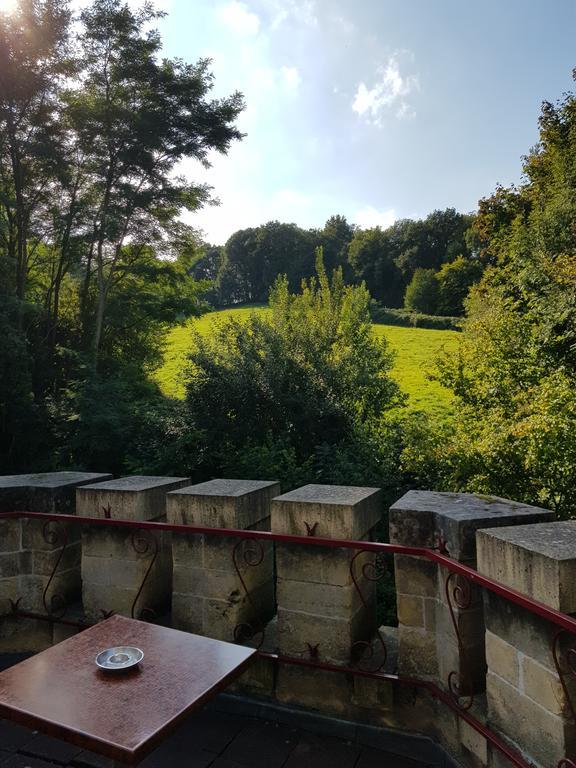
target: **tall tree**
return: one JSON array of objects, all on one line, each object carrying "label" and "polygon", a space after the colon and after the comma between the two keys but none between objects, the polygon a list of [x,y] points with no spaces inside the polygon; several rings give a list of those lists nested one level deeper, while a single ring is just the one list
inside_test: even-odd
[{"label": "tall tree", "polygon": [[122,271],[126,244],[130,243],[131,259],[137,258],[142,249],[152,244],[160,251],[168,251],[171,242],[184,227],[178,218],[183,210],[194,210],[208,198],[208,189],[175,175],[177,164],[184,158],[194,158],[206,164],[209,149],[226,152],[231,142],[242,137],[233,123],[244,105],[239,93],[225,99],[207,100],[213,79],[209,69],[210,60],[201,60],[193,65],[177,60],[160,59],[161,39],[156,31],[148,31],[149,24],[160,15],[148,5],[136,12],[119,0],[96,0],[82,15],[82,88],[69,90],[67,117],[76,137],[77,152],[83,158],[85,197],[89,202],[88,248],[85,259],[86,294],[90,292],[93,270],[95,274],[94,303],[91,330],[93,358],[98,358],[109,295]]}]

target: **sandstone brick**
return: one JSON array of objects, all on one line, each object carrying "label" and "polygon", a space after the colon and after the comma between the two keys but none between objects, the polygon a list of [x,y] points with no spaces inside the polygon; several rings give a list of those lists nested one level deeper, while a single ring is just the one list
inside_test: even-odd
[{"label": "sandstone brick", "polygon": [[421,558],[402,555],[397,555],[395,558],[395,569],[397,590],[403,594],[419,595],[429,597],[436,597],[438,593],[438,571],[437,567],[434,563]]},{"label": "sandstone brick", "polygon": [[422,597],[411,595],[398,594],[397,606],[399,623],[408,626],[423,628],[425,626],[424,609],[424,600]]},{"label": "sandstone brick", "polygon": [[363,539],[370,530],[380,521],[382,513],[380,489],[374,488],[342,486],[318,485],[311,484],[277,497],[272,501],[272,530],[276,533],[299,535],[307,535],[308,527],[313,528],[316,536],[337,539]]},{"label": "sandstone brick", "polygon": [[24,573],[28,573],[30,569],[31,556],[29,552],[18,552],[0,554],[0,578],[6,578],[18,576]]},{"label": "sandstone brick", "polygon": [[[354,550],[340,548],[336,549],[330,549],[311,546],[280,545],[276,546],[276,566],[279,577],[283,578],[337,586],[348,586],[353,584],[351,572],[352,561],[356,553]],[[355,562],[355,574],[361,573],[363,565],[374,558],[370,552],[357,558]]]},{"label": "sandstone brick", "polygon": [[348,712],[353,693],[352,680],[346,675],[332,672],[286,665],[280,665],[278,669],[278,675],[276,687],[276,698],[282,703],[302,706],[330,714],[342,715]]},{"label": "sandstone brick", "polygon": [[460,730],[460,739],[463,747],[475,757],[477,758],[481,765],[488,765],[488,744],[485,738],[462,719],[459,724]]},{"label": "sandstone brick", "polygon": [[[347,619],[354,615],[362,606],[362,599],[354,586],[338,586],[300,581],[282,578],[277,579],[277,604],[284,610],[299,611],[316,615]],[[361,586],[364,599],[368,601],[375,601],[375,584],[364,580]]]},{"label": "sandstone brick", "polygon": [[321,616],[295,611],[288,611],[278,607],[278,644],[282,653],[292,656],[308,656],[311,648],[316,648],[320,660],[338,663],[348,663],[351,658],[354,643],[371,637],[375,627],[375,612],[367,611],[363,608],[357,611],[355,615],[345,618]]},{"label": "sandstone brick", "polygon": [[21,549],[21,520],[5,520],[0,522],[0,553],[7,552],[14,552]]},{"label": "sandstone brick", "polygon": [[419,628],[415,628],[399,625],[399,669],[401,673],[410,676],[432,677],[438,675],[438,666],[435,634]]},{"label": "sandstone brick", "polygon": [[519,689],[519,662],[517,649],[498,636],[487,630],[485,638],[486,650],[486,658],[489,670],[505,680],[516,688]]},{"label": "sandstone brick", "polygon": [[432,632],[436,632],[436,625],[437,601],[433,598],[424,598],[423,600],[424,610],[425,628]]},{"label": "sandstone brick", "polygon": [[[208,598],[227,599],[229,595],[243,592],[243,586],[236,572],[227,571],[211,570],[204,568],[188,568],[181,565],[175,565],[173,575],[173,588],[174,592]],[[273,561],[270,553],[267,559],[257,567],[247,567],[240,571],[247,589],[251,590],[263,583],[271,581],[273,577]]]},{"label": "sandstone brick", "polygon": [[562,719],[550,713],[496,675],[490,672],[487,676],[487,694],[489,723],[499,730],[515,743],[534,760],[544,765],[556,765],[567,753],[567,725]]},{"label": "sandstone brick", "polygon": [[67,570],[75,568],[79,569],[81,562],[81,545],[79,540],[67,545],[60,560],[61,549],[49,551],[36,550],[29,553],[32,567],[31,569],[34,574],[49,576],[57,565],[59,570]]},{"label": "sandstone brick", "polygon": [[526,695],[555,715],[569,715],[568,703],[560,681],[557,674],[550,671],[542,665],[526,656],[521,657],[521,671],[523,691]]}]

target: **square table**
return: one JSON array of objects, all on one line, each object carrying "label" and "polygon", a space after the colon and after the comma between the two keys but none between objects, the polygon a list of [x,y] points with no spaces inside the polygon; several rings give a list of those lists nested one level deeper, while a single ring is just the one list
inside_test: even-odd
[{"label": "square table", "polygon": [[[135,765],[145,757],[191,713],[224,688],[248,666],[256,654],[255,650],[119,616],[114,616],[0,673],[0,716],[113,759],[122,765]],[[136,646],[145,653],[139,666],[124,672],[104,672],[95,665],[95,657],[101,650],[119,645]]]}]

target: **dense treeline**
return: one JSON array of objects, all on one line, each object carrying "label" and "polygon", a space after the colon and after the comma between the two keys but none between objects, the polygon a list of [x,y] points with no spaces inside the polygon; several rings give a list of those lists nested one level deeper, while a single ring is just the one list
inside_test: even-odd
[{"label": "dense treeline", "polygon": [[161,360],[163,328],[200,310],[200,285],[188,275],[196,247],[194,232],[180,220],[182,210],[195,210],[208,196],[207,190],[174,175],[178,161],[189,156],[204,162],[209,150],[224,152],[240,135],[234,124],[243,104],[240,93],[219,101],[207,98],[213,81],[207,60],[192,65],[160,57],[161,39],[149,26],[158,15],[147,5],[135,12],[119,0],[96,0],[82,12],[78,29],[65,0],[22,0],[12,14],[0,14],[0,329],[0,462],[4,471],[79,462],[117,467],[125,461],[115,453],[122,450],[156,394],[145,373]]},{"label": "dense treeline", "polygon": [[402,219],[387,229],[375,228],[362,230],[348,223],[345,217],[338,215],[330,217],[322,229],[305,230],[296,226],[275,221],[256,228],[240,230],[232,235],[224,246],[206,246],[194,266],[192,273],[199,279],[208,279],[214,283],[209,300],[219,308],[241,303],[261,303],[266,301],[270,290],[279,275],[286,274],[291,290],[298,289],[302,280],[314,275],[316,249],[322,246],[325,266],[329,272],[340,266],[347,282],[358,284],[364,282],[375,300],[384,306],[395,308],[405,305],[407,309],[423,313],[451,316],[464,314],[463,302],[471,285],[478,281],[482,273],[483,262],[478,256],[475,229],[471,226],[475,217],[448,210],[435,211],[423,220]]}]

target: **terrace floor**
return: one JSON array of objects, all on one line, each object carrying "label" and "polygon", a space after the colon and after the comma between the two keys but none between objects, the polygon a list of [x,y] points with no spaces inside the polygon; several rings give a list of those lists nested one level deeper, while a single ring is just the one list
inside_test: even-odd
[{"label": "terrace floor", "polygon": [[[286,710],[283,714],[281,708],[267,708],[236,697],[221,696],[183,724],[179,730],[141,764],[142,768],[441,768],[449,764],[438,753],[432,742],[424,738],[394,736],[389,750],[379,744],[378,729],[366,729],[376,734],[376,738],[359,738],[357,726],[304,712]],[[74,768],[111,768],[113,762],[66,743],[0,720],[0,768],[54,768],[59,765]],[[0,656],[0,669],[5,668],[17,660],[13,657]]]}]

